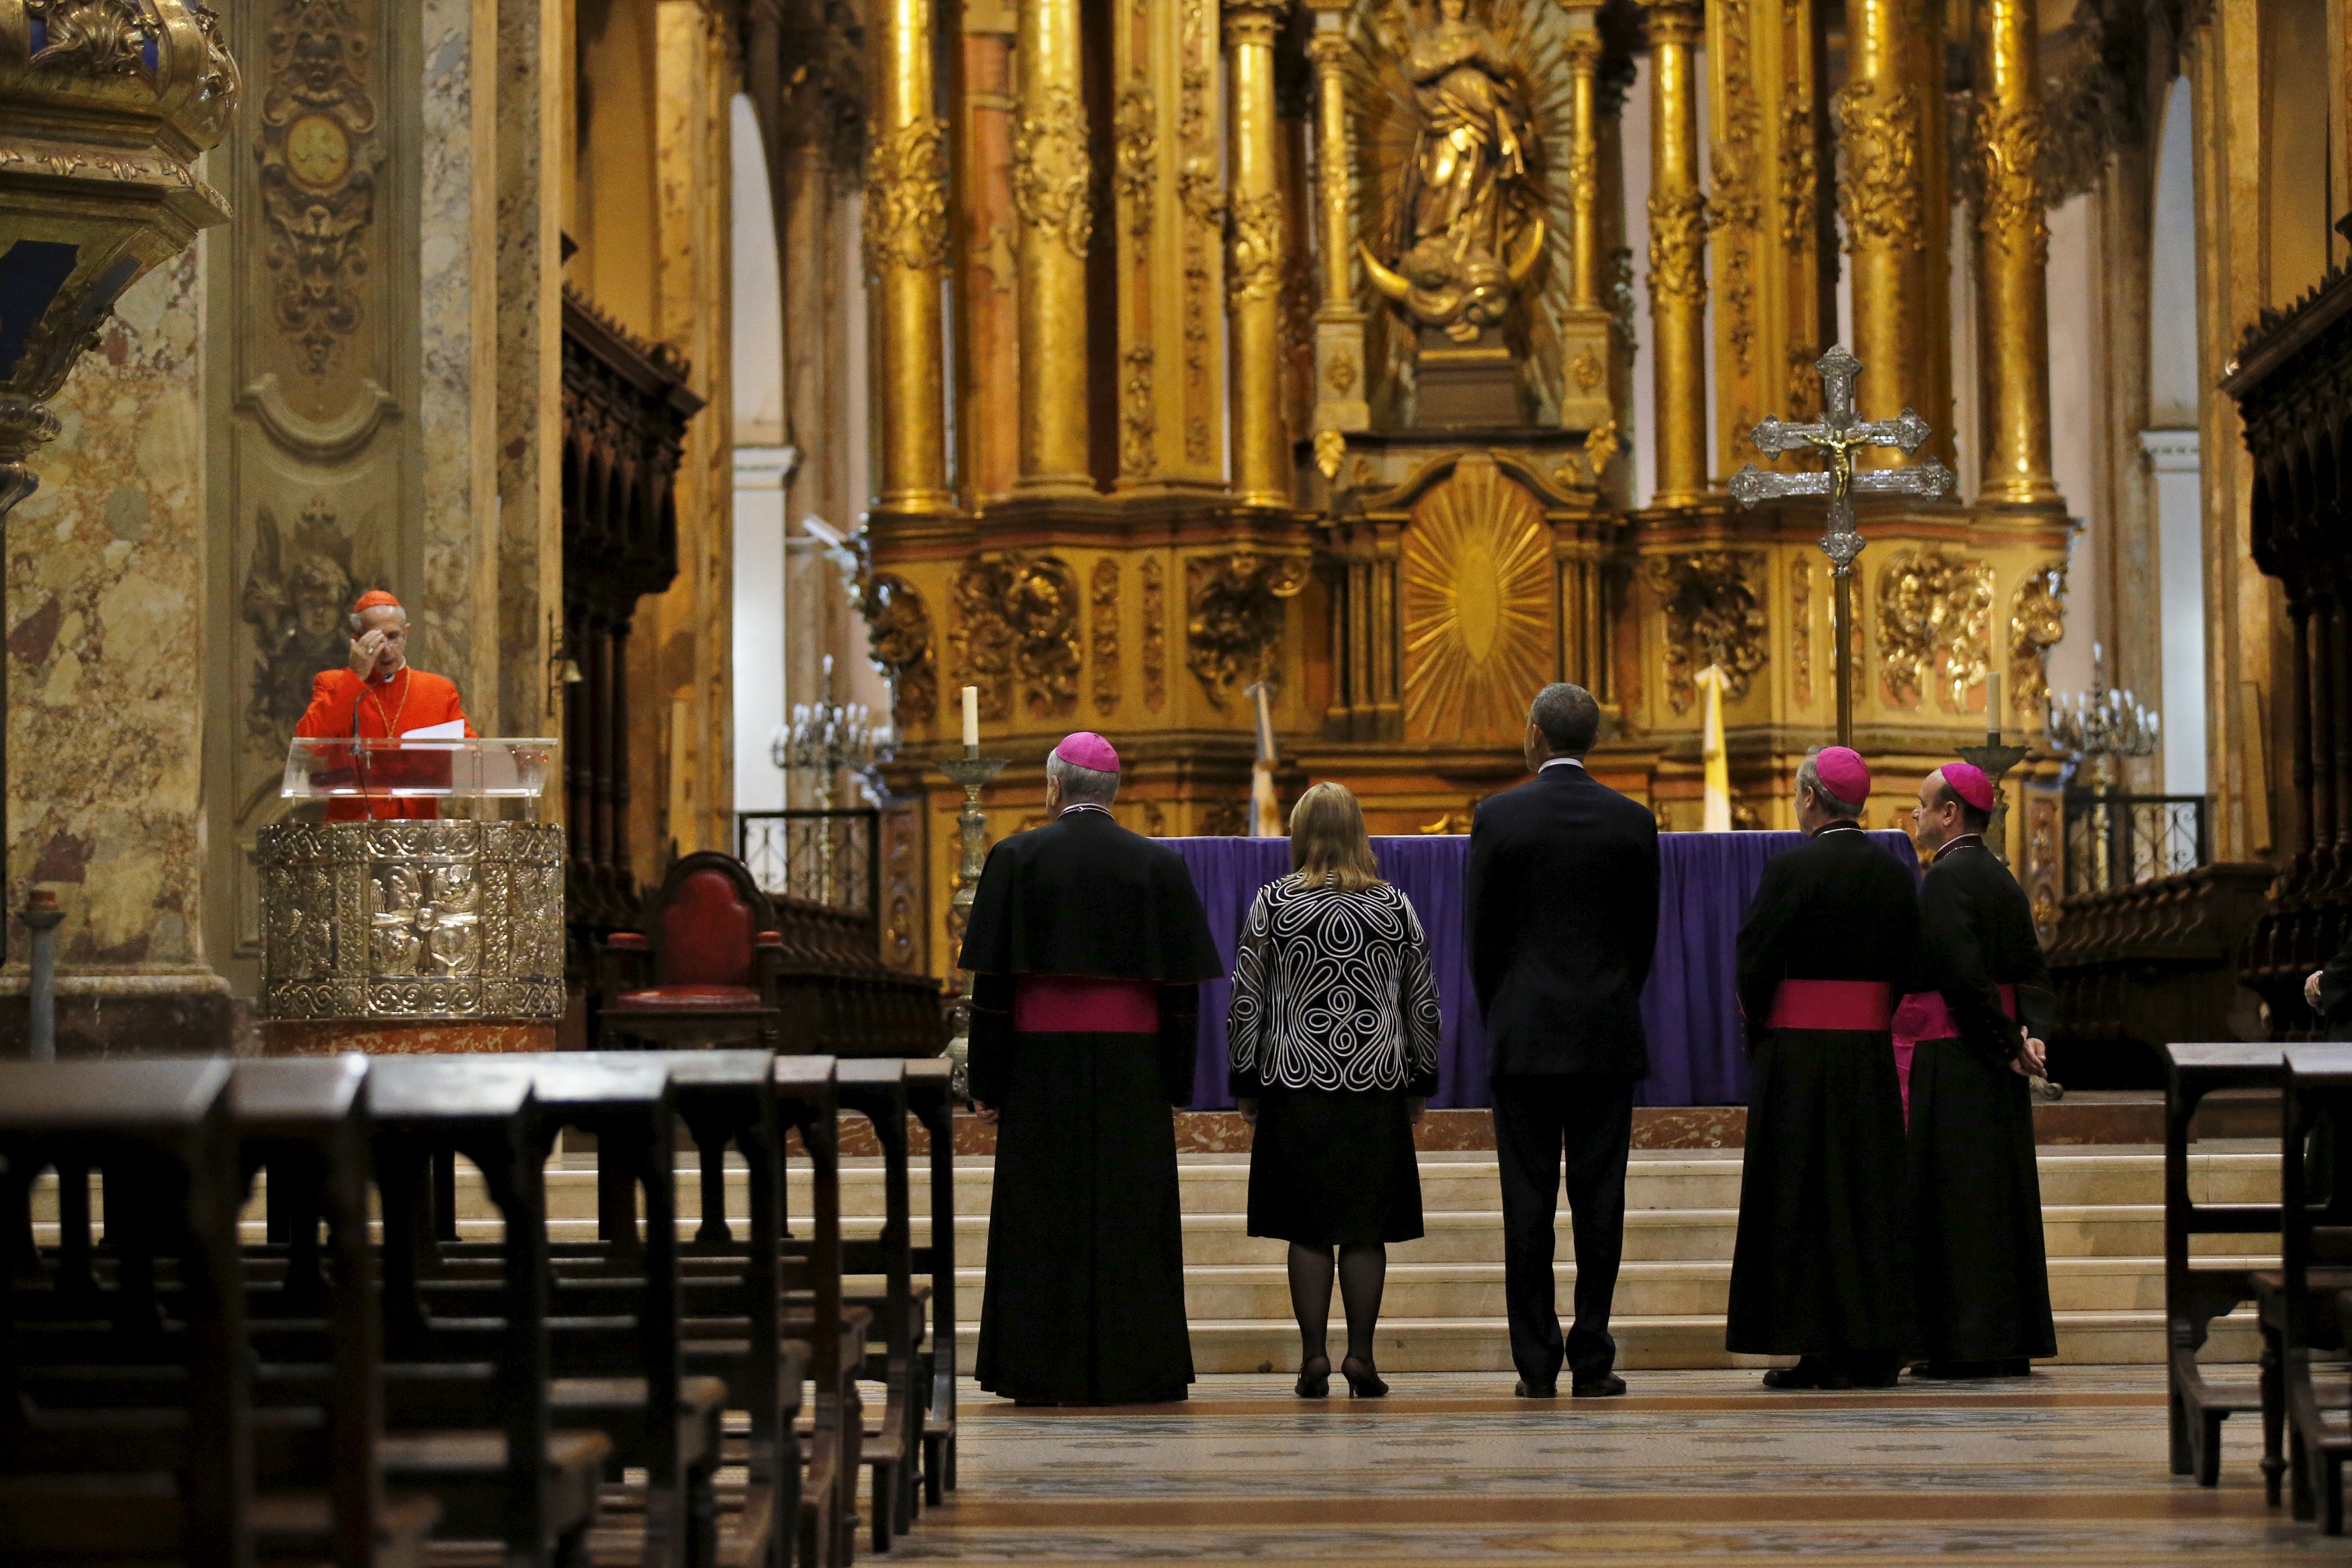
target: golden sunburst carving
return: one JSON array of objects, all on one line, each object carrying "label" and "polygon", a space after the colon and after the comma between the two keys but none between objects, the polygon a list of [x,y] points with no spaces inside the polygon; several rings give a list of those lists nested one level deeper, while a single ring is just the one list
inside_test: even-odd
[{"label": "golden sunburst carving", "polygon": [[1465,743],[1516,740],[1523,732],[1528,704],[1550,676],[1554,599],[1549,535],[1536,500],[1485,458],[1465,458],[1449,479],[1426,494],[1415,507],[1403,542],[1400,578],[1404,641],[1403,695],[1408,736],[1415,739]]}]

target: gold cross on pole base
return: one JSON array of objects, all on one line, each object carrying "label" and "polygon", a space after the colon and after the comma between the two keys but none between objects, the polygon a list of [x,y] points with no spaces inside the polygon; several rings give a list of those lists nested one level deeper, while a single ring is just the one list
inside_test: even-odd
[{"label": "gold cross on pole base", "polygon": [[1853,746],[1852,635],[1852,565],[1865,545],[1854,523],[1853,495],[1938,497],[1954,486],[1952,471],[1933,459],[1910,466],[1855,471],[1854,453],[1871,446],[1897,448],[1908,456],[1933,434],[1927,422],[1907,407],[1897,419],[1864,422],[1855,416],[1853,385],[1864,367],[1843,344],[1832,346],[1815,365],[1823,385],[1823,417],[1802,424],[1769,416],[1753,428],[1750,440],[1767,456],[1811,448],[1827,455],[1826,471],[1797,474],[1772,473],[1747,464],[1729,482],[1730,494],[1748,509],[1767,499],[1815,497],[1829,500],[1828,528],[1820,543],[1832,563],[1834,588],[1833,636],[1838,745]]}]

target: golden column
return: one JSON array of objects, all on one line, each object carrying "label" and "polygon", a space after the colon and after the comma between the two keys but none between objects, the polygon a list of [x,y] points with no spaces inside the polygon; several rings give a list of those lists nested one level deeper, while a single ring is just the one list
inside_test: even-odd
[{"label": "golden column", "polygon": [[1092,169],[1082,90],[1079,8],[1076,0],[1020,0],[1016,37],[1019,117],[1013,141],[1013,195],[1022,220],[1018,256],[1020,474],[1015,492],[1024,495],[1093,495],[1088,422],[1087,259],[1092,238]]},{"label": "golden column", "polygon": [[[1929,319],[1926,271],[1930,259],[1923,141],[1926,129],[1942,122],[1927,117],[1912,68],[1919,51],[1911,34],[1924,24],[1919,0],[1853,0],[1848,9],[1848,81],[1836,99],[1835,116],[1843,168],[1837,193],[1851,262],[1853,355],[1874,371],[1857,383],[1858,414],[1866,421],[1894,417],[1912,406],[1934,422],[1937,411],[1925,383],[1933,351],[1928,334],[1944,324]],[[1891,449],[1866,455],[1870,464],[1901,460]]]},{"label": "golden column", "polygon": [[947,253],[947,131],[934,109],[933,38],[936,18],[933,0],[887,0],[883,9],[879,54],[880,78],[864,204],[864,261],[878,286],[882,393],[877,509],[900,514],[940,514],[957,509],[948,484],[941,281]]},{"label": "golden column", "polygon": [[1697,116],[1699,88],[1694,74],[1694,49],[1702,33],[1702,11],[1696,0],[1645,0],[1651,51],[1652,113],[1652,190],[1649,198],[1649,282],[1654,344],[1656,486],[1654,506],[1667,507],[1694,504],[1706,496],[1707,451],[1705,251],[1708,214],[1699,185]]},{"label": "golden column", "polygon": [[1601,47],[1589,11],[1571,11],[1567,51],[1571,80],[1571,129],[1568,178],[1570,204],[1570,306],[1580,311],[1601,308],[1602,267],[1599,173],[1599,101],[1597,73]]},{"label": "golden column", "polygon": [[1316,313],[1318,386],[1314,429],[1366,430],[1370,423],[1363,361],[1363,311],[1357,303],[1353,273],[1355,233],[1345,72],[1349,46],[1344,31],[1344,0],[1309,0],[1318,28],[1307,44],[1317,76],[1316,174],[1321,250],[1320,303]]},{"label": "golden column", "polygon": [[1228,306],[1234,360],[1230,377],[1234,497],[1245,506],[1286,507],[1291,503],[1288,444],[1280,404],[1280,301],[1284,214],[1278,176],[1277,126],[1274,78],[1274,43],[1285,0],[1224,0],[1223,26],[1229,88]]},{"label": "golden column", "polygon": [[1982,203],[1979,219],[1979,269],[1989,424],[1980,500],[1995,504],[2047,505],[2060,498],[2051,473],[2051,414],[2046,373],[2049,342],[2045,272],[2049,235],[2038,162],[2046,130],[2041,103],[2036,16],[2029,0],[1986,0],[1979,6],[1977,56],[1984,75],[1978,110],[1979,145],[1982,161]]}]

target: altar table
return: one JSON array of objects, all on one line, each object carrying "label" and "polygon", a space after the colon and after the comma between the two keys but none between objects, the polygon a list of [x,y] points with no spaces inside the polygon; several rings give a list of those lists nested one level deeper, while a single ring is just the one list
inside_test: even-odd
[{"label": "altar table", "polygon": [[[1801,841],[1793,831],[1662,833],[1660,921],[1655,961],[1641,1001],[1652,1070],[1637,1089],[1636,1104],[1659,1106],[1745,1104],[1748,1091],[1748,1061],[1735,992],[1735,936],[1767,860]],[[1410,898],[1428,935],[1443,1012],[1439,1091],[1430,1103],[1440,1107],[1484,1106],[1490,1103],[1486,1040],[1471,981],[1463,927],[1463,879],[1467,836],[1374,837],[1381,874]],[[1239,928],[1259,887],[1289,871],[1288,840],[1204,837],[1165,840],[1183,857],[1205,905],[1212,933],[1230,975]],[[1226,1087],[1226,1025],[1231,983],[1221,979],[1202,986],[1192,1108],[1224,1109],[1234,1104]],[[1916,873],[1917,861],[1911,841],[1901,831],[1879,831],[1870,836]]]}]

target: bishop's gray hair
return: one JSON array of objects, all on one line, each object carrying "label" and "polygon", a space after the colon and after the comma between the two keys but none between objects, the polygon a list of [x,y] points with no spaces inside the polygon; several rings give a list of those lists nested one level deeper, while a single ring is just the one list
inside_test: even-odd
[{"label": "bishop's gray hair", "polygon": [[1109,806],[1115,799],[1120,778],[1118,772],[1091,769],[1070,762],[1056,754],[1049,754],[1046,768],[1047,778],[1057,785],[1060,800],[1065,806],[1084,803]]},{"label": "bishop's gray hair", "polygon": [[1865,802],[1847,802],[1826,789],[1819,779],[1816,759],[1822,747],[1817,746],[1811,748],[1797,772],[1796,782],[1800,789],[1811,789],[1820,808],[1832,819],[1853,820],[1860,817]]}]

